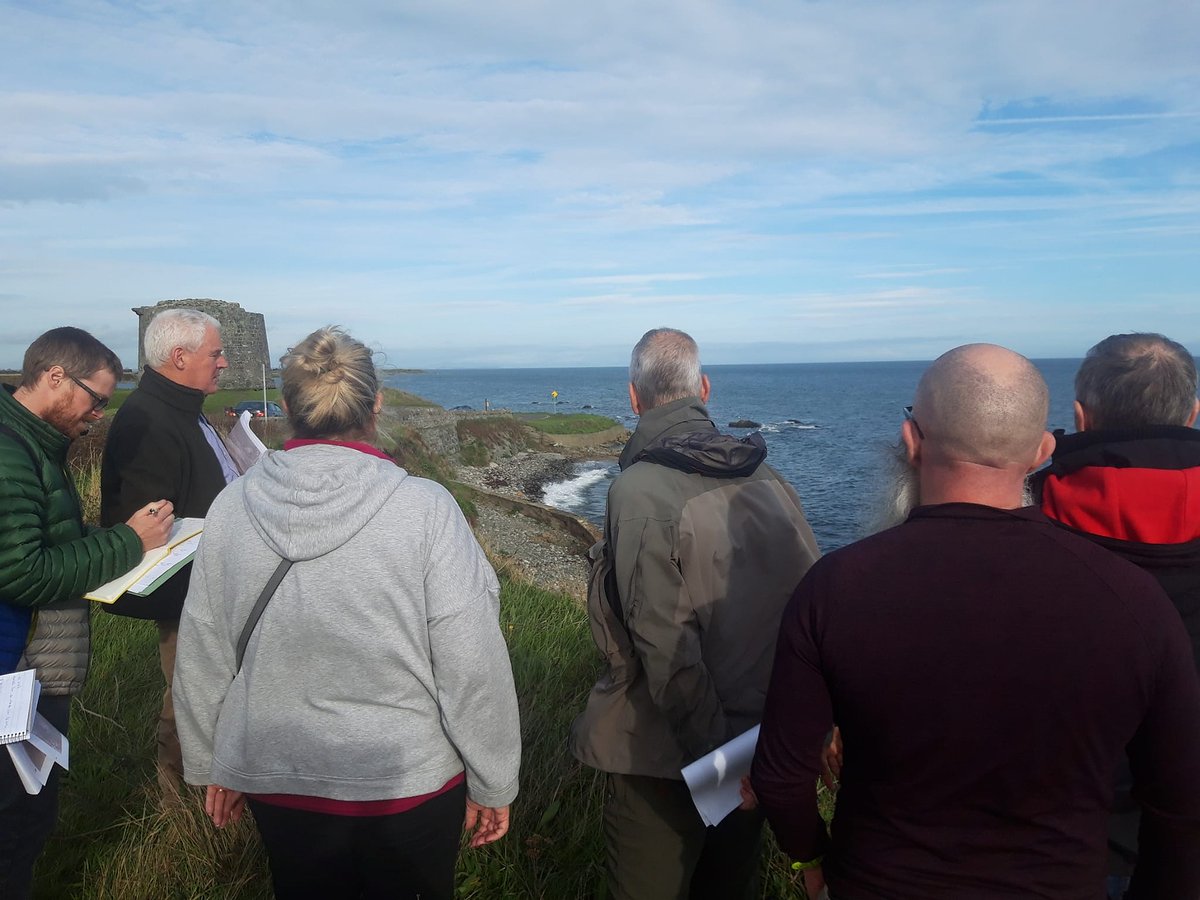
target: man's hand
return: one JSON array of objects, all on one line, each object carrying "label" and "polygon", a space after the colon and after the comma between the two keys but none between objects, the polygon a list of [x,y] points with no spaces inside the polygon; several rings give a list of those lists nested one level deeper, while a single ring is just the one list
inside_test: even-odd
[{"label": "man's hand", "polygon": [[227,823],[239,821],[245,805],[245,798],[242,792],[224,788],[211,783],[207,788],[204,804],[205,811],[217,828],[223,828]]},{"label": "man's hand", "polygon": [[811,900],[827,900],[828,894],[824,893],[826,884],[821,866],[816,866],[812,868],[804,870],[802,874],[805,886],[806,896]]},{"label": "man's hand", "polygon": [[821,778],[827,788],[832,791],[836,789],[842,768],[843,758],[843,747],[839,728],[834,726],[829,742],[822,751],[822,757]]},{"label": "man's hand", "polygon": [[744,811],[752,811],[758,807],[758,802],[757,797],[753,789],[749,776],[743,776],[740,781],[739,791],[742,801],[738,809]]},{"label": "man's hand", "polygon": [[133,514],[127,522],[142,541],[144,552],[163,546],[168,538],[175,519],[173,512],[173,504],[167,500],[160,500],[148,504]]},{"label": "man's hand", "polygon": [[474,848],[496,841],[507,833],[509,826],[509,806],[495,808],[485,807],[467,798],[463,830],[472,834],[469,846]]}]

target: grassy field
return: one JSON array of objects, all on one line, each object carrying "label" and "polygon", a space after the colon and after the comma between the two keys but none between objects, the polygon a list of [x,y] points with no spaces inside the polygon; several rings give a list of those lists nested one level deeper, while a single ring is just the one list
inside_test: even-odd
[{"label": "grassy field", "polygon": [[544,433],[553,435],[572,434],[589,434],[604,431],[620,424],[611,418],[584,413],[554,414],[526,413],[518,416],[522,422]]},{"label": "grassy field", "polygon": [[479,467],[489,465],[495,454],[508,455],[541,443],[542,438],[533,434],[520,422],[505,415],[476,419],[459,419],[456,424],[456,430],[460,443],[460,457],[466,465]]},{"label": "grassy field", "polygon": [[[243,400],[254,400],[261,401],[264,393],[260,389],[222,390],[218,391],[206,398],[203,408],[205,413],[211,416],[220,415],[226,407],[235,405]],[[118,409],[132,392],[132,389],[118,389],[114,393],[105,413],[109,416]],[[268,387],[266,394],[268,402],[280,403],[280,391],[276,388]]]},{"label": "grassy field", "polygon": [[[178,804],[160,802],[153,770],[155,724],[161,693],[154,626],[149,623],[95,613],[94,657],[88,685],[73,711],[71,769],[64,787],[59,827],[37,870],[36,897],[49,899],[88,898],[99,900],[269,898],[269,880],[257,834],[249,820],[217,833],[200,813],[199,793],[189,788]],[[502,627],[507,639],[520,701],[524,752],[521,793],[514,805],[512,831],[498,844],[460,854],[457,897],[464,898],[543,898],[550,900],[604,897],[600,824],[601,778],[569,757],[564,739],[595,677],[597,660],[583,612],[572,600],[502,576]],[[777,857],[767,866],[762,898],[801,898],[786,865]]]},{"label": "grassy field", "polygon": [[[235,390],[220,390],[207,397],[204,403],[204,413],[213,416],[218,416],[228,407],[247,400],[262,401],[263,393],[261,389],[239,389]],[[435,407],[438,405],[425,399],[401,390],[390,388],[383,388],[385,403],[390,406]],[[118,389],[114,394],[106,410],[109,415],[119,409],[127,397],[132,393],[132,389]],[[268,387],[266,395],[268,401],[279,403],[281,398],[279,388]]]}]

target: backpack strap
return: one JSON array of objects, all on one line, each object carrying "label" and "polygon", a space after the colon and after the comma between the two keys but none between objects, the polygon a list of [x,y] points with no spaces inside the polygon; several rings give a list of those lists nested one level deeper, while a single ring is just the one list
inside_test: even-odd
[{"label": "backpack strap", "polygon": [[282,559],[259,596],[243,628],[236,647],[236,665],[235,674],[241,670],[244,656],[251,636],[264,611],[265,607],[294,561]]}]

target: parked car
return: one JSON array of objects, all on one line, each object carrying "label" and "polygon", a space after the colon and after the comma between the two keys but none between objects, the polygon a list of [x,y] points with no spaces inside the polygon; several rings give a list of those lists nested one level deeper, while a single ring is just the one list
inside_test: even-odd
[{"label": "parked car", "polygon": [[265,417],[269,418],[282,417],[286,414],[277,403],[269,401],[265,402],[265,413],[264,409],[264,402],[260,400],[247,400],[239,403],[234,406],[225,408],[225,412],[228,417],[235,418],[239,417],[243,411],[249,411],[252,417],[259,418]]}]

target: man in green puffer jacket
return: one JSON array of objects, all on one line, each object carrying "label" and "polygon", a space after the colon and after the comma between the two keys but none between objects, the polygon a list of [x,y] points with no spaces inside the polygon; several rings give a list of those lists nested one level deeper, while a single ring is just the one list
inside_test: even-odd
[{"label": "man in green puffer jacket", "polygon": [[[110,349],[83,330],[66,326],[42,334],[25,353],[20,386],[0,389],[0,653],[9,650],[5,671],[16,669],[35,668],[43,688],[37,710],[63,733],[68,731],[70,697],[82,687],[89,654],[89,610],[81,595],[132,568],[147,550],[164,545],[174,519],[171,504],[161,500],[139,509],[127,522],[101,530],[83,524],[79,497],[65,465],[69,444],[101,418],[123,369]],[[9,759],[0,758],[0,897],[15,900],[29,896],[33,866],[55,823],[57,812],[58,768],[38,795],[27,795]]]}]

